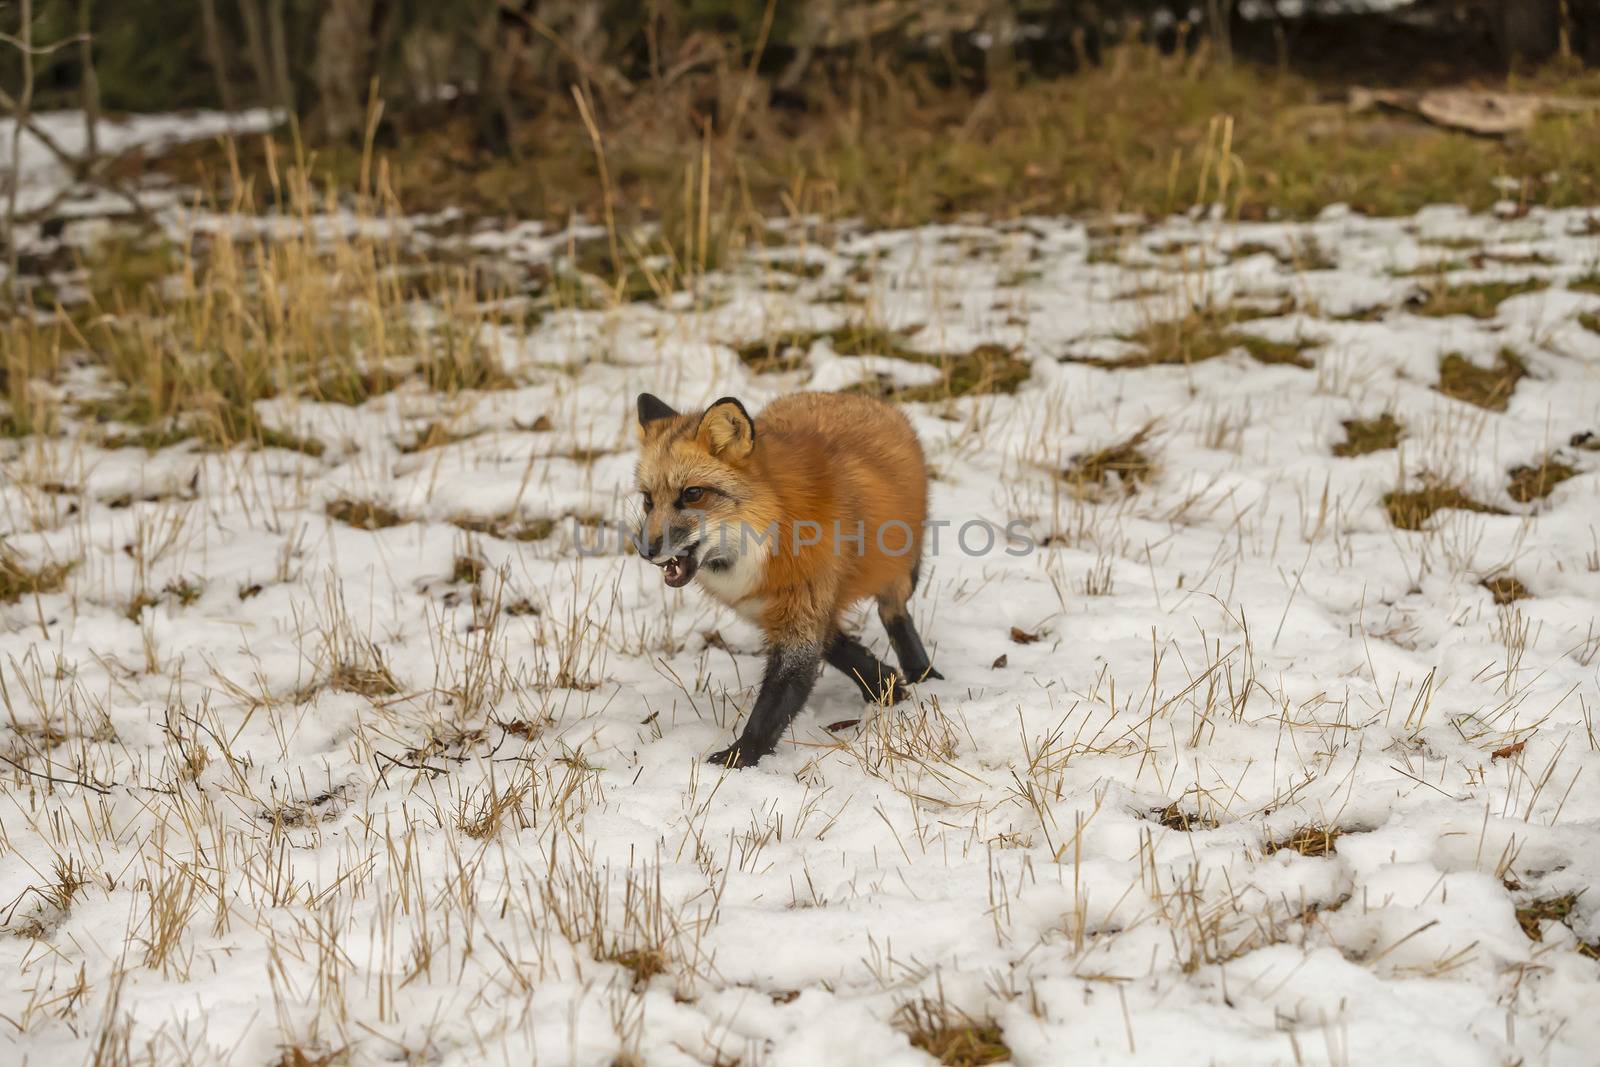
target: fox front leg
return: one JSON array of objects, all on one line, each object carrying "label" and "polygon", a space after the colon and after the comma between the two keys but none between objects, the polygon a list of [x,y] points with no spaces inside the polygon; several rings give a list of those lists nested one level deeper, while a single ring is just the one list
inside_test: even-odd
[{"label": "fox front leg", "polygon": [[738,740],[732,745],[711,755],[708,762],[731,768],[750,767],[774,750],[790,724],[800,711],[815,684],[822,657],[821,647],[814,644],[800,645],[779,645],[769,651],[764,674],[757,699]]}]

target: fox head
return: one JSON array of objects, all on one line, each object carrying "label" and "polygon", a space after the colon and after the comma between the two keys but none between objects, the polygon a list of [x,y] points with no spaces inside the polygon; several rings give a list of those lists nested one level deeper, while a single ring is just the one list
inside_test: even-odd
[{"label": "fox head", "polygon": [[642,557],[663,568],[666,584],[677,588],[689,583],[701,566],[722,570],[733,567],[751,551],[751,532],[765,529],[767,488],[755,468],[758,441],[756,424],[741,402],[733,397],[720,398],[702,412],[680,414],[656,396],[641,393],[636,404],[641,453],[635,476],[642,511],[634,541]]}]

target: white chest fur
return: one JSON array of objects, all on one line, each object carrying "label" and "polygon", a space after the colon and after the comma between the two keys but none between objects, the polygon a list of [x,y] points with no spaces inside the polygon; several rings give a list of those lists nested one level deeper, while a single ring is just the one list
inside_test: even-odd
[{"label": "white chest fur", "polygon": [[738,554],[727,568],[717,568],[703,565],[698,569],[696,577],[701,587],[714,598],[737,611],[740,615],[753,621],[759,616],[762,607],[761,598],[754,595],[761,583],[767,554],[757,549]]}]

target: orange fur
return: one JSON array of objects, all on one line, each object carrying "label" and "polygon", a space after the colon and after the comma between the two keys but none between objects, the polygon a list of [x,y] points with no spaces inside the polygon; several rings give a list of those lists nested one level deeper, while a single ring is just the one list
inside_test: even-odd
[{"label": "orange fur", "polygon": [[[896,407],[869,397],[846,394],[801,393],[777,399],[754,419],[753,448],[741,434],[749,430],[742,407],[723,401],[704,412],[660,418],[642,425],[638,485],[657,503],[644,522],[645,537],[663,536],[679,513],[670,502],[688,485],[706,485],[722,491],[699,508],[708,523],[729,523],[764,532],[775,522],[779,533],[776,553],[760,550],[765,562],[749,588],[721,589],[701,571],[701,587],[758,621],[771,640],[823,644],[836,631],[843,613],[858,600],[874,598],[885,620],[903,615],[921,553],[922,528],[927,508],[927,475],[922,449],[908,420]],[[796,548],[797,524],[817,523],[822,543]],[[863,529],[863,544],[835,539],[836,528],[849,536]],[[805,540],[811,528],[799,527]]]}]

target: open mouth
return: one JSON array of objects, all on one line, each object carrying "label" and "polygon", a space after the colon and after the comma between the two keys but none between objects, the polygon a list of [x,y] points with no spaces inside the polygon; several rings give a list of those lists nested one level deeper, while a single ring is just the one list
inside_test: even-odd
[{"label": "open mouth", "polygon": [[694,576],[698,568],[698,563],[693,550],[698,546],[690,546],[687,550],[661,564],[665,582],[669,587],[680,588],[689,582]]}]

